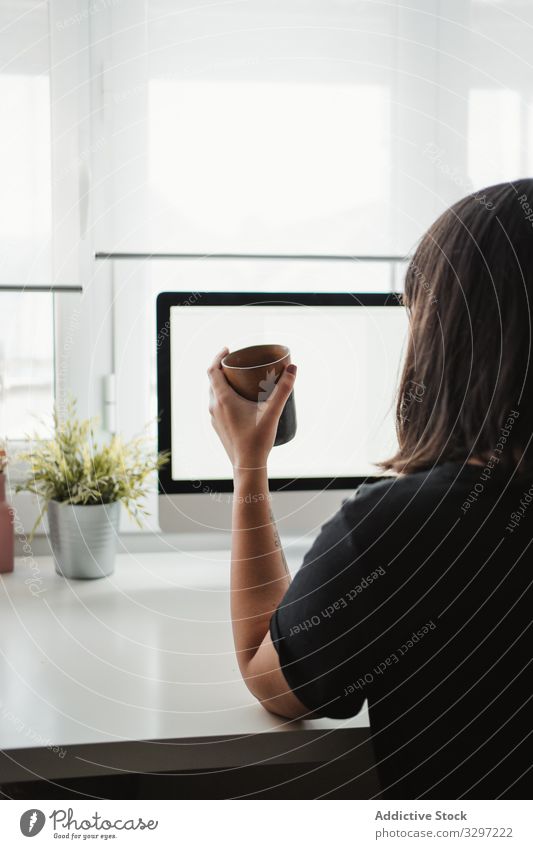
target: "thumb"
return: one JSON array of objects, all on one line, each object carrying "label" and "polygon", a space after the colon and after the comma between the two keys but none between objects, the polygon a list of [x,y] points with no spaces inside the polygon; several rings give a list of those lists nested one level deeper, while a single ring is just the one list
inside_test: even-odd
[{"label": "thumb", "polygon": [[297,366],[291,363],[284,371],[268,400],[269,405],[276,414],[281,415],[286,402],[290,395],[293,389],[297,372]]}]

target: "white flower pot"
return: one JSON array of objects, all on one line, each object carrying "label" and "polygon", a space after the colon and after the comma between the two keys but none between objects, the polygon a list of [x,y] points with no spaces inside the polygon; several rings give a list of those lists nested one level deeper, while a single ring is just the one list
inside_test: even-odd
[{"label": "white flower pot", "polygon": [[74,505],[52,501],[48,505],[48,515],[51,545],[57,572],[67,578],[82,579],[100,578],[113,573],[119,525],[120,503],[92,505]]}]

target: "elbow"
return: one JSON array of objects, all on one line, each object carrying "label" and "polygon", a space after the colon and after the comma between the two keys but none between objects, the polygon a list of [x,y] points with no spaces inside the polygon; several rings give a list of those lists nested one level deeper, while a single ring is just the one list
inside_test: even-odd
[{"label": "elbow", "polygon": [[285,677],[280,666],[278,655],[268,636],[262,645],[251,658],[239,657],[239,667],[245,684],[250,692],[266,711],[280,717],[290,720],[313,719],[313,714],[296,696]]},{"label": "elbow", "polygon": [[283,697],[279,697],[263,699],[256,697],[263,708],[269,713],[279,717],[293,721],[313,718],[313,715],[305,708],[299,709],[283,703]]}]

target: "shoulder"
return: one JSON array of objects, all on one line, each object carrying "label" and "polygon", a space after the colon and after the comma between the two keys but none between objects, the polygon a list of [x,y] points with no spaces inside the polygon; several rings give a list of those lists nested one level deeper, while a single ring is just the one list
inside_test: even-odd
[{"label": "shoulder", "polygon": [[389,545],[393,537],[396,545],[402,537],[409,538],[417,527],[445,500],[444,495],[453,489],[453,479],[448,470],[440,466],[430,470],[402,476],[388,477],[360,485],[351,497],[344,499],[338,511],[322,525],[320,533],[304,559],[304,566],[328,556],[334,560],[350,561],[378,542]]},{"label": "shoulder", "polygon": [[421,487],[427,487],[430,482],[428,473],[415,473],[402,476],[390,476],[359,485],[353,495],[343,501],[341,509],[345,514],[355,515],[357,514],[364,515],[368,510],[379,507],[384,508],[391,505],[396,505],[407,501],[417,494]]},{"label": "shoulder", "polygon": [[348,510],[363,510],[373,505],[396,505],[400,503],[409,501],[417,497],[422,497],[426,498],[438,495],[449,489],[454,480],[447,465],[437,466],[428,470],[397,476],[389,476],[360,485],[353,495],[344,501],[342,507]]}]

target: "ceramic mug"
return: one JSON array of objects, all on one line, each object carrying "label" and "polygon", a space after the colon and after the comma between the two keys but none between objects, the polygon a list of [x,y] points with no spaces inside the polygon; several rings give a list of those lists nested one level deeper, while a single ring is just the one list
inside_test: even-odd
[{"label": "ceramic mug", "polygon": [[[227,380],[234,390],[247,399],[259,403],[266,401],[284,370],[291,362],[289,349],[284,345],[264,344],[243,348],[227,354],[222,361],[222,369]],[[296,431],[296,415],[294,393],[290,394],[280,417],[274,445],[285,444],[294,438]]]}]

